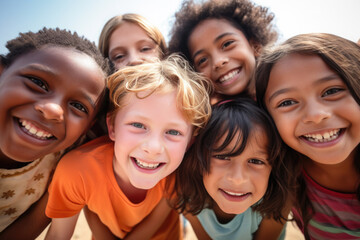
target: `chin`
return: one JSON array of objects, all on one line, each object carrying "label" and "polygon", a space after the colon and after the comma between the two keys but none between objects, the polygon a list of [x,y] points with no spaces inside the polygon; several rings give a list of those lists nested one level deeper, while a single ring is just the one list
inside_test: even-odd
[{"label": "chin", "polygon": [[150,189],[156,186],[156,183],[157,185],[159,181],[153,181],[149,182],[133,182],[132,185],[136,188],[146,190]]}]

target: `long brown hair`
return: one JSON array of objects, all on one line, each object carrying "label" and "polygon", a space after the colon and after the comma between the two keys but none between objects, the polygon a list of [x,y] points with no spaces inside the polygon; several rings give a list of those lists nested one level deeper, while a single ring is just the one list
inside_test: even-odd
[{"label": "long brown hair", "polygon": [[[294,53],[309,55],[317,55],[332,69],[338,74],[347,86],[353,98],[360,106],[360,46],[354,42],[335,35],[323,33],[311,33],[298,35],[289,39],[282,44],[271,49],[265,50],[259,60],[255,76],[256,80],[256,96],[260,106],[267,111],[265,101],[265,94],[269,80],[269,76],[274,65],[285,56]],[[294,205],[298,209],[304,224],[305,237],[308,238],[307,230],[307,226],[312,216],[312,207],[306,193],[306,188],[305,181],[301,173],[302,165],[302,160],[305,156],[301,155],[288,147],[287,155],[293,160],[292,167],[294,168],[293,172],[295,173],[294,178],[297,184],[293,191],[294,199],[296,200]],[[354,164],[359,176],[360,174],[360,146],[357,145]],[[360,202],[360,183],[358,183],[356,194]]]}]

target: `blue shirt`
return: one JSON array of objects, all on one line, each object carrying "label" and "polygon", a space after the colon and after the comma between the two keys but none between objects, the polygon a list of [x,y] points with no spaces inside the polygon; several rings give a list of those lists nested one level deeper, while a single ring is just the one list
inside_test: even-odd
[{"label": "blue shirt", "polygon": [[213,210],[211,209],[205,208],[196,216],[209,236],[214,240],[219,239],[219,240],[232,239],[250,240],[253,239],[253,234],[257,231],[258,227],[262,220],[262,216],[257,212],[253,211],[252,208],[247,209],[244,213],[236,215],[231,221],[225,224],[219,223]]}]

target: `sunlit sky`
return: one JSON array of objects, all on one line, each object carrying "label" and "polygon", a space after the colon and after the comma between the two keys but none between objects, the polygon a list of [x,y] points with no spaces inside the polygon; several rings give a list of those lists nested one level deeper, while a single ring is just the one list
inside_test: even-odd
[{"label": "sunlit sky", "polygon": [[[182,0],[68,0],[0,0],[0,54],[6,54],[7,52],[5,45],[7,41],[18,36],[19,32],[36,31],[44,27],[67,29],[84,36],[97,44],[100,33],[103,26],[107,20],[116,15],[127,13],[136,13],[141,14],[157,26],[164,35],[167,41],[169,39],[168,35],[172,25],[174,13],[180,8]],[[279,42],[300,33],[319,32],[326,32],[338,35],[354,41],[360,40],[360,0],[254,0],[255,3],[264,6],[269,7],[271,12],[275,13],[275,23],[280,34]]]}]

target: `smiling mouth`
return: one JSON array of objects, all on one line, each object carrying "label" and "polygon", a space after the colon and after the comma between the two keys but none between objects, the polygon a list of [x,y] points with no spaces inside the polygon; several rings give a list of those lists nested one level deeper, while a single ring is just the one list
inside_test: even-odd
[{"label": "smiling mouth", "polygon": [[225,75],[218,79],[218,82],[222,84],[230,80],[231,79],[236,75],[240,73],[241,67],[239,68],[234,70]]},{"label": "smiling mouth", "polygon": [[301,137],[311,142],[322,143],[324,143],[332,141],[338,138],[343,129],[335,129],[331,131],[330,131],[320,134],[310,134],[302,135]]},{"label": "smiling mouth", "polygon": [[152,170],[156,169],[164,163],[149,163],[141,161],[135,158],[131,157],[131,158],[139,168],[148,170]]},{"label": "smiling mouth", "polygon": [[29,135],[40,140],[43,140],[56,139],[55,136],[48,132],[44,130],[38,128],[30,122],[26,120],[22,119],[17,119],[19,125],[22,130]]},{"label": "smiling mouth", "polygon": [[244,193],[237,193],[228,191],[221,189],[224,193],[231,196],[232,197],[241,197],[251,194],[250,192]]}]

